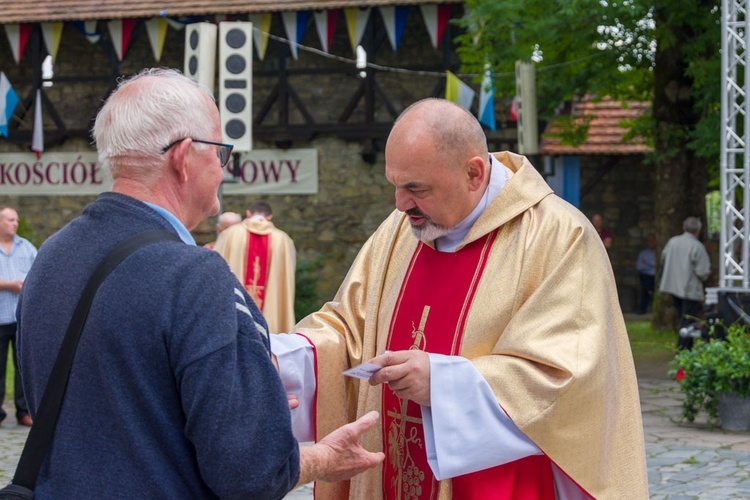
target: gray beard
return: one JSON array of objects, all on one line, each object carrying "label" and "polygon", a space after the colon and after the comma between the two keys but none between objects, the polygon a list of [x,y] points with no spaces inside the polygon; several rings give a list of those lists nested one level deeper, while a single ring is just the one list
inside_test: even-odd
[{"label": "gray beard", "polygon": [[426,224],[421,226],[411,226],[411,230],[415,237],[424,242],[429,243],[449,233],[451,229],[447,227],[438,225],[430,221]]}]

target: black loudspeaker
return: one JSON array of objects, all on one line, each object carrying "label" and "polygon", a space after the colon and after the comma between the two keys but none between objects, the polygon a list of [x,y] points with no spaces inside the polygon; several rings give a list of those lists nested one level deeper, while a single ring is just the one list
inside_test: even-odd
[{"label": "black loudspeaker", "polygon": [[185,32],[184,74],[202,84],[214,94],[215,80],[216,48],[217,28],[215,24],[202,22],[186,25]]},{"label": "black loudspeaker", "polygon": [[234,145],[234,150],[238,152],[251,151],[252,145],[252,23],[246,22],[222,22],[219,26],[219,104],[224,142]]}]

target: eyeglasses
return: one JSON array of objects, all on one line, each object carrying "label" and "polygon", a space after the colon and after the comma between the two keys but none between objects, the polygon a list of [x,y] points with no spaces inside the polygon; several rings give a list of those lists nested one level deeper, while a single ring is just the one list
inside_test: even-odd
[{"label": "eyeglasses", "polygon": [[[202,140],[199,140],[191,138],[192,142],[218,146],[217,155],[221,163],[222,168],[226,166],[231,158],[231,154],[233,149],[233,145]],[[162,148],[161,153],[163,154],[167,152],[170,148],[188,138],[187,137],[183,137]]]}]

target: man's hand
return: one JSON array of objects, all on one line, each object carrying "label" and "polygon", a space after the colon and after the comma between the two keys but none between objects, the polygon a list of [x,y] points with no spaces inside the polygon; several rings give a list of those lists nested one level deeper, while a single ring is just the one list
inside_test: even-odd
[{"label": "man's hand", "polygon": [[378,422],[379,412],[373,411],[366,414],[354,422],[343,426],[332,432],[313,446],[300,448],[301,467],[299,480],[297,486],[318,480],[329,482],[346,480],[366,470],[378,465],[384,460],[385,456],[383,452],[369,452],[359,444],[360,439],[364,433],[375,428]]},{"label": "man's hand", "polygon": [[404,350],[400,351],[387,352],[371,359],[370,363],[384,367],[373,374],[369,381],[372,386],[382,383],[387,383],[389,387],[399,398],[411,400],[423,406],[430,406],[430,368],[429,357],[426,352],[418,350]]}]

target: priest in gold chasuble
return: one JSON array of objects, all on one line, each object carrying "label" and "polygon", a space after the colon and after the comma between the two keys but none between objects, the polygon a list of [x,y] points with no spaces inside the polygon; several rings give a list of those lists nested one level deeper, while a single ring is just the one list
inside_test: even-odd
[{"label": "priest in gold chasuble", "polygon": [[[600,238],[584,215],[554,194],[526,158],[507,152],[488,155],[482,129],[471,114],[446,100],[428,99],[409,107],[395,123],[386,147],[386,176],[396,189],[396,209],[363,246],[334,299],[300,322],[289,335],[273,336],[272,344],[287,390],[298,395],[301,407],[292,412],[299,439],[317,439],[373,409],[381,413],[381,431],[366,434],[363,447],[387,454],[384,464],[343,483],[317,483],[315,491],[319,499],[519,499],[648,498],[643,432],[634,366],[609,260]],[[369,361],[382,368],[368,380],[344,376],[343,371]]]},{"label": "priest in gold chasuble", "polygon": [[221,232],[213,248],[227,261],[232,270],[263,314],[271,333],[288,332],[295,324],[294,307],[296,260],[296,250],[292,239],[283,231],[277,228],[271,220],[272,216],[270,205],[262,199],[253,203],[247,213],[247,218]]}]

